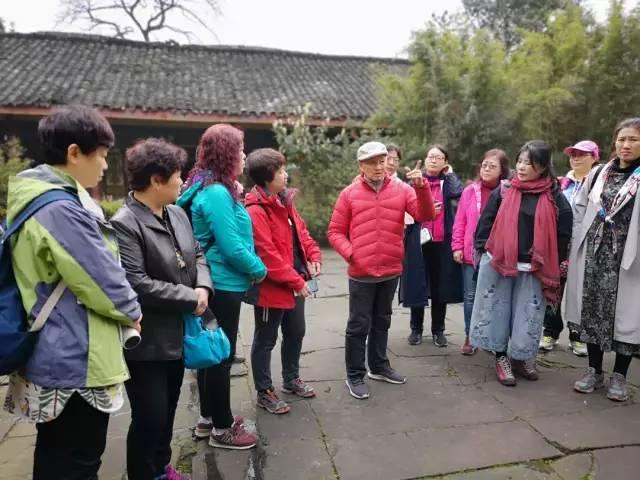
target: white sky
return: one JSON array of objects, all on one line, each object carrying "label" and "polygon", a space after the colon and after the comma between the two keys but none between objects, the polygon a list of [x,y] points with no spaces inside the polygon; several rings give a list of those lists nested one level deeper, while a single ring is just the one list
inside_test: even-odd
[{"label": "white sky", "polygon": [[[180,20],[180,26],[195,31],[202,43],[259,46],[331,54],[391,57],[404,56],[412,31],[421,29],[432,13],[442,13],[445,9],[453,11],[461,8],[461,0],[324,0],[320,1],[300,0],[219,0],[222,16],[216,18],[211,17],[211,27],[216,33],[217,39],[205,30]],[[56,27],[56,20],[59,9],[59,0],[1,0],[0,16],[19,32],[52,30],[69,31],[81,31],[78,27],[65,24]],[[593,9],[598,19],[604,19],[608,8],[609,0],[587,0],[587,5]],[[183,37],[176,37],[182,43]],[[165,40],[160,35],[157,40]],[[627,0],[627,4],[635,3]]]}]

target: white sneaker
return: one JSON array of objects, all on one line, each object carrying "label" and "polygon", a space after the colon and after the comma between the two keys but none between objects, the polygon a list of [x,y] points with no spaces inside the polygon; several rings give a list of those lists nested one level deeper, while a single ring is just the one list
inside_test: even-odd
[{"label": "white sneaker", "polygon": [[539,345],[539,349],[547,351],[552,351],[559,341],[550,336],[544,336],[541,340]]},{"label": "white sneaker", "polygon": [[578,341],[572,341],[570,342],[572,350],[572,351],[576,356],[580,357],[584,357],[588,355],[587,345],[585,343]]}]

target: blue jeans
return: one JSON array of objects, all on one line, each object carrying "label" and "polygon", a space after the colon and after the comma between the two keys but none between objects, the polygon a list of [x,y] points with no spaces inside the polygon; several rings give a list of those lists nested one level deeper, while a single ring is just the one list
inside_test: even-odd
[{"label": "blue jeans", "polygon": [[546,305],[539,280],[530,273],[520,271],[516,277],[504,277],[494,270],[490,263],[489,257],[485,253],[481,260],[471,324],[471,344],[484,350],[498,352],[507,352],[510,346],[511,357],[516,360],[528,360],[536,357],[540,340]]},{"label": "blue jeans", "polygon": [[470,330],[471,320],[475,296],[476,290],[476,281],[474,278],[475,269],[473,265],[463,264],[462,267],[464,312],[465,336],[469,336]]}]

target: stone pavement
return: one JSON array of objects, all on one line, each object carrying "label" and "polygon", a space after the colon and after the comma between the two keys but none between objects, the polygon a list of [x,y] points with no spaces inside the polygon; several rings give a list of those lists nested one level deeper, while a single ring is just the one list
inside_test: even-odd
[{"label": "stone pavement", "polygon": [[[209,448],[205,441],[193,442],[190,429],[197,415],[197,391],[192,375],[187,371],[175,425],[174,456],[182,471],[190,471],[195,480],[249,480],[402,479],[435,478],[451,480],[625,480],[640,479],[640,396],[620,406],[606,399],[603,391],[588,396],[572,392],[572,385],[587,363],[567,352],[568,340],[564,331],[560,349],[539,357],[540,381],[532,383],[523,380],[514,388],[503,387],[495,381],[492,356],[482,353],[466,358],[458,352],[463,339],[462,307],[450,306],[446,322],[450,346],[442,350],[433,346],[428,337],[420,347],[406,344],[409,320],[408,310],[395,307],[389,341],[389,356],[393,367],[409,377],[407,384],[399,386],[370,381],[371,399],[359,401],[350,397],[344,384],[344,331],[348,309],[347,282],[344,263],[332,252],[326,252],[320,295],[307,303],[307,330],[301,363],[301,376],[312,383],[319,395],[308,401],[282,394],[293,405],[290,414],[276,417],[261,410],[256,413],[250,376],[236,376],[231,383],[234,412],[256,420],[261,443],[252,451],[227,451]],[[0,413],[0,480],[30,479],[34,434],[34,428]],[[107,450],[100,479],[123,480],[125,443],[129,414],[127,407],[111,420]],[[253,319],[251,307],[243,306],[240,335],[247,355],[250,349]],[[279,345],[272,358],[274,384],[280,388]],[[633,384],[640,387],[640,360],[632,361],[629,378]],[[606,368],[611,369],[613,355],[606,355]],[[0,386],[0,399],[4,398],[4,387]]]}]

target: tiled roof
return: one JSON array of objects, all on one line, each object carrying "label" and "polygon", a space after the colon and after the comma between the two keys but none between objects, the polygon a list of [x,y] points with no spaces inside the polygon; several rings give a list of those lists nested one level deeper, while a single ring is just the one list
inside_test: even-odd
[{"label": "tiled roof", "polygon": [[60,33],[0,34],[0,107],[49,107],[56,104],[81,103],[112,110],[128,110],[137,109],[147,112],[169,112],[179,114],[275,115],[279,116],[294,113],[299,106],[312,102],[314,115],[325,117],[363,119],[375,110],[374,64],[397,71],[406,70],[406,60],[322,55],[270,49],[227,46],[207,46],[136,42],[92,35]]}]

